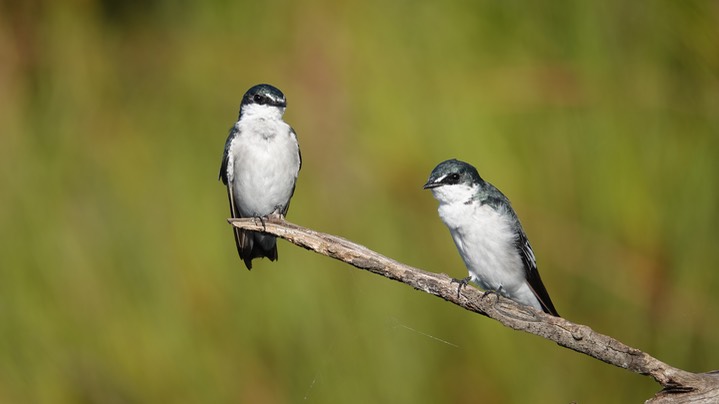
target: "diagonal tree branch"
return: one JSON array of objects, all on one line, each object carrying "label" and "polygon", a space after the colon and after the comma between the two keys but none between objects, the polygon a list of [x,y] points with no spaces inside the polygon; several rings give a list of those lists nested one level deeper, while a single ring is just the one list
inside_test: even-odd
[{"label": "diagonal tree branch", "polygon": [[672,367],[638,349],[629,346],[611,337],[596,332],[589,327],[543,313],[493,293],[486,293],[470,286],[460,290],[448,275],[428,272],[403,264],[343,238],[319,232],[281,220],[266,219],[262,221],[251,218],[247,219],[227,219],[233,226],[243,229],[263,232],[280,237],[296,245],[323,255],[342,261],[351,265],[408,285],[418,290],[434,295],[468,310],[493,319],[512,329],[524,331],[555,342],[559,345],[590,356],[606,363],[654,378],[664,388],[647,402],[656,403],[677,403],[681,402],[706,403],[719,402],[719,372],[693,373]]}]

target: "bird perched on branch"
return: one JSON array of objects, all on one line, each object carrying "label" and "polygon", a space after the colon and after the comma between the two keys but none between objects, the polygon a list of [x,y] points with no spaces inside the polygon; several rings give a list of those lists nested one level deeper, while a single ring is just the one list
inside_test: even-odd
[{"label": "bird perched on branch", "polygon": [[491,184],[483,180],[473,165],[454,159],[442,162],[433,169],[423,189],[430,189],[439,203],[438,211],[441,219],[449,229],[461,256],[469,272],[469,277],[459,281],[461,288],[471,280],[487,291],[494,291],[519,303],[533,307],[555,316],[559,316],[540,277],[533,251],[516,214],[511,206],[509,199]]},{"label": "bird perched on branch", "polygon": [[[249,89],[243,96],[238,119],[232,128],[226,141],[219,176],[227,188],[232,218],[244,218],[253,217],[262,220],[269,218],[283,218],[287,213],[301,165],[301,156],[295,131],[282,119],[286,106],[286,98],[280,90],[268,84],[259,84]],[[252,259],[266,257],[272,261],[278,258],[275,236],[233,228],[238,254],[248,269],[252,268]]]}]

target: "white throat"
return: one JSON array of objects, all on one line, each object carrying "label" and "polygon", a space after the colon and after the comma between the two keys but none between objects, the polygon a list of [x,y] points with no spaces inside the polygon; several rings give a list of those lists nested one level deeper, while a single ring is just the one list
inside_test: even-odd
[{"label": "white throat", "polygon": [[477,193],[478,189],[478,185],[455,184],[453,185],[445,185],[438,187],[432,189],[433,196],[439,201],[441,205],[445,205],[464,204],[472,199]]},{"label": "white throat", "polygon": [[273,119],[277,120],[281,119],[285,111],[285,108],[275,106],[267,105],[253,104],[249,104],[241,107],[241,119],[249,119],[247,120],[256,119]]}]

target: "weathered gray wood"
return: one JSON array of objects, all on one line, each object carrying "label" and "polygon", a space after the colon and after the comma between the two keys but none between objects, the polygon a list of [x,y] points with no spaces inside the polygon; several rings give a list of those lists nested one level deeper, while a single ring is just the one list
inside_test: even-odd
[{"label": "weathered gray wood", "polygon": [[652,403],[719,403],[719,373],[693,373],[672,367],[640,350],[628,346],[613,338],[596,332],[587,326],[571,322],[563,318],[555,317],[522,305],[493,293],[485,293],[469,285],[458,292],[458,285],[447,275],[428,272],[403,264],[343,238],[315,231],[282,220],[228,219],[233,226],[248,230],[262,231],[282,238],[296,245],[323,255],[342,261],[351,265],[408,285],[418,290],[434,295],[468,310],[493,319],[512,329],[524,331],[555,342],[559,345],[590,356],[606,363],[654,378],[664,389],[646,402]]}]

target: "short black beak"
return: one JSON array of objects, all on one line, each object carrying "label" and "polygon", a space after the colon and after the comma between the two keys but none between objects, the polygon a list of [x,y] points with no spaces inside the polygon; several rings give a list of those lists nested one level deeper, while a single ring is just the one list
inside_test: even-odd
[{"label": "short black beak", "polygon": [[429,181],[423,185],[423,189],[430,189],[435,188],[441,185],[443,185],[442,184]]}]

